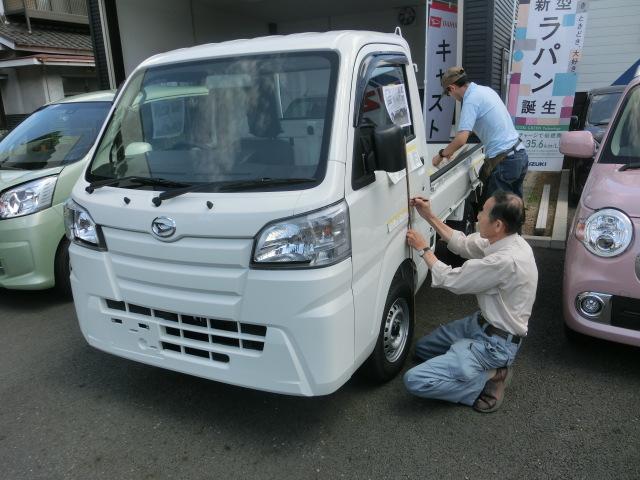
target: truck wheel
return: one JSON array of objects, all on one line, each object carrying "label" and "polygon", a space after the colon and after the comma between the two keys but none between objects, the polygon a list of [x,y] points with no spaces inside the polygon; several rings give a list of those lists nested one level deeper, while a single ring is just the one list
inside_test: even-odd
[{"label": "truck wheel", "polygon": [[370,379],[377,382],[387,382],[396,376],[402,368],[409,352],[413,335],[414,323],[412,308],[412,292],[410,287],[405,283],[394,281],[389,291],[382,317],[380,330],[374,350],[365,363],[363,370]]},{"label": "truck wheel", "polygon": [[69,255],[69,242],[67,238],[63,238],[58,247],[54,264],[55,288],[58,292],[66,297],[71,296],[70,274],[71,270]]}]

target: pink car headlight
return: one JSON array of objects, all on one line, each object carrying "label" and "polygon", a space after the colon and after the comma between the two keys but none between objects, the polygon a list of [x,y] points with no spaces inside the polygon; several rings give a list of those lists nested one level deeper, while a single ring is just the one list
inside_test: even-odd
[{"label": "pink car headlight", "polygon": [[613,257],[621,254],[628,248],[631,243],[633,235],[633,226],[631,221],[627,215],[618,210],[607,208],[595,212],[586,219],[578,219],[575,229],[575,235],[591,253],[600,257]]}]

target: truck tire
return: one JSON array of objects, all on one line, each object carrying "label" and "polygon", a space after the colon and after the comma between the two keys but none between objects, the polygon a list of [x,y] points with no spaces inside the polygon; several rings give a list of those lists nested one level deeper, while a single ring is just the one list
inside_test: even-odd
[{"label": "truck tire", "polygon": [[70,275],[71,269],[69,257],[69,241],[65,236],[59,244],[54,262],[55,288],[60,294],[66,297],[70,297],[71,295]]},{"label": "truck tire", "polygon": [[412,307],[412,290],[405,282],[394,280],[389,291],[382,316],[379,334],[373,351],[363,366],[363,371],[368,378],[377,383],[387,382],[396,376],[401,370],[411,347],[414,328],[414,321]]}]

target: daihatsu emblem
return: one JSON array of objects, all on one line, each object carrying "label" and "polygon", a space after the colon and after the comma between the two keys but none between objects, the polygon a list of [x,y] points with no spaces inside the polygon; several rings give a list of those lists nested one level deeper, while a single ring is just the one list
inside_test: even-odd
[{"label": "daihatsu emblem", "polygon": [[170,218],[166,217],[156,217],[152,222],[152,231],[155,236],[162,238],[167,238],[171,236],[175,233],[176,229],[176,224],[174,220]]}]

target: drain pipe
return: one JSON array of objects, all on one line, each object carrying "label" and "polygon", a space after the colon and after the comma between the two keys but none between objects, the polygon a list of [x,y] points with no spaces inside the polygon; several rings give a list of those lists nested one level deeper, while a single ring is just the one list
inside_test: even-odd
[{"label": "drain pipe", "polygon": [[33,33],[32,32],[30,21],[30,19],[27,8],[26,4],[26,0],[22,0],[23,7],[25,15],[28,31],[29,34]]}]

